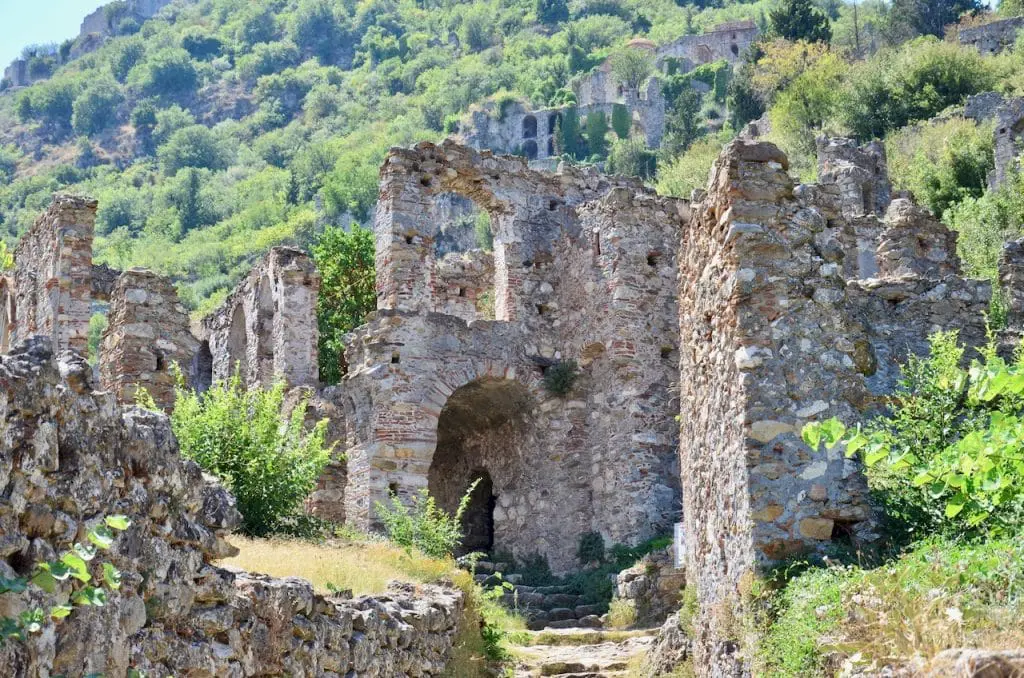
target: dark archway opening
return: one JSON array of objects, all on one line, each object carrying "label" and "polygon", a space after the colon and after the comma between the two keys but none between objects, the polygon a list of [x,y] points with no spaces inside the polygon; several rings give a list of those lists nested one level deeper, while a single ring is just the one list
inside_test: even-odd
[{"label": "dark archway opening", "polygon": [[538,147],[536,142],[531,140],[526,142],[523,146],[523,152],[526,158],[530,160],[536,159],[538,154]]},{"label": "dark archway opening", "polygon": [[536,138],[537,134],[537,121],[535,116],[531,115],[528,115],[523,118],[522,127],[522,135],[524,139],[529,139]]},{"label": "dark archway opening", "polygon": [[456,390],[449,398],[438,420],[437,444],[428,475],[428,489],[443,510],[453,514],[473,483],[477,482],[461,519],[465,537],[457,555],[478,551],[489,552],[506,549],[513,545],[502,542],[502,528],[496,509],[502,492],[515,492],[509,482],[523,473],[523,458],[519,450],[523,423],[532,407],[532,399],[527,389],[520,383],[509,380],[484,378],[470,383]]},{"label": "dark archway opening", "polygon": [[554,135],[559,126],[562,118],[561,113],[554,113],[549,116],[548,121],[548,135]]},{"label": "dark archway opening", "polygon": [[192,373],[191,382],[193,389],[199,393],[202,393],[208,390],[212,384],[213,378],[213,358],[211,349],[208,341],[203,341],[197,353],[194,357],[192,363]]}]

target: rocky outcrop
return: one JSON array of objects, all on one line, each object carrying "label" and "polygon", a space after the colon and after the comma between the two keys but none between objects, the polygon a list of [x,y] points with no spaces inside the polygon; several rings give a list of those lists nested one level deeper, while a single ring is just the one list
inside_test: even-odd
[{"label": "rocky outcrop", "polygon": [[[166,416],[134,408],[121,409],[112,393],[95,393],[89,364],[71,351],[54,356],[50,340],[37,337],[0,359],[0,578],[22,575],[84,538],[85,532],[111,514],[129,515],[133,525],[118,536],[107,556],[123,574],[123,583],[104,607],[76,608],[69,617],[22,642],[9,641],[0,646],[0,675],[24,678],[59,674],[124,676],[131,667],[151,676],[442,676],[463,607],[462,593],[436,586],[398,588],[388,595],[347,600],[318,596],[306,580],[273,578],[217,567],[214,561],[235,551],[225,539],[239,519],[232,497],[191,462],[181,459]],[[65,583],[51,596],[31,587],[29,593],[0,595],[0,618],[30,607],[63,603],[70,592]]]},{"label": "rocky outcrop", "polygon": [[645,555],[633,566],[617,574],[615,595],[619,599],[633,601],[637,615],[636,624],[642,626],[654,625],[664,622],[667,616],[677,608],[686,582],[686,571],[675,567],[672,546]]}]

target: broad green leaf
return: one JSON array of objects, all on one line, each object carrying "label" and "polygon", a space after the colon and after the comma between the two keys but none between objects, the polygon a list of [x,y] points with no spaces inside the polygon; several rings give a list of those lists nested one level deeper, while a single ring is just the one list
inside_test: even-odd
[{"label": "broad green leaf", "polygon": [[49,594],[55,593],[57,584],[56,580],[47,570],[40,570],[32,577],[31,582],[40,589]]},{"label": "broad green leaf", "polygon": [[821,436],[825,443],[826,447],[830,449],[835,447],[842,439],[846,432],[846,426],[837,418],[834,417],[821,423]]},{"label": "broad green leaf", "polygon": [[56,620],[63,619],[70,615],[73,609],[72,606],[66,605],[57,605],[50,609],[50,617]]},{"label": "broad green leaf", "polygon": [[77,543],[73,547],[73,551],[80,558],[85,561],[90,561],[94,559],[97,552],[95,547],[89,544]]},{"label": "broad green leaf", "polygon": [[120,573],[111,563],[103,563],[103,578],[108,587],[113,590],[118,590],[120,587],[122,578]]},{"label": "broad green leaf", "polygon": [[72,598],[72,602],[77,605],[84,606],[104,606],[107,601],[107,596],[104,590],[98,587],[86,586],[73,594]]},{"label": "broad green leaf", "polygon": [[79,556],[71,552],[67,552],[61,556],[61,560],[72,572],[72,576],[81,581],[86,583],[91,580],[91,576],[89,572],[87,563]]},{"label": "broad green leaf", "polygon": [[808,422],[803,428],[801,432],[801,436],[803,440],[812,450],[817,451],[819,447],[821,438],[821,424],[818,422]]},{"label": "broad green leaf", "polygon": [[846,455],[848,457],[853,457],[857,452],[868,444],[869,440],[864,434],[858,430],[847,440]]},{"label": "broad green leaf", "polygon": [[113,542],[114,538],[112,531],[107,527],[102,525],[96,527],[89,531],[87,535],[90,542],[100,549],[104,550],[109,549]]},{"label": "broad green leaf", "polygon": [[915,476],[912,482],[913,486],[920,487],[933,481],[934,477],[930,472],[924,471]]},{"label": "broad green leaf", "polygon": [[26,578],[18,577],[19,578],[7,579],[0,576],[0,594],[7,593],[20,593],[25,591],[27,587],[28,581]]},{"label": "broad green leaf", "polygon": [[121,531],[126,530],[131,525],[131,521],[127,516],[121,515],[113,515],[105,518],[105,522],[107,526],[113,529]]},{"label": "broad green leaf", "polygon": [[946,518],[953,518],[960,514],[964,508],[967,502],[967,498],[962,493],[958,493],[948,500],[946,505],[945,514]]}]

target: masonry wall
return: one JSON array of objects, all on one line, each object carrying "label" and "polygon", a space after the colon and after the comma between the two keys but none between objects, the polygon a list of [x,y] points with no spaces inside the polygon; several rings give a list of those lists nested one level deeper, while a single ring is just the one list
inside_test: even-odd
[{"label": "masonry wall", "polygon": [[107,328],[100,347],[100,383],[103,388],[113,391],[121,403],[133,403],[140,388],[145,389],[157,405],[166,410],[173,407],[177,370],[186,377],[200,344],[191,333],[189,315],[170,280],[146,270],[132,269],[121,274],[111,294]]},{"label": "masonry wall", "polygon": [[972,28],[962,29],[958,32],[958,39],[961,44],[974,46],[982,55],[990,55],[998,53],[1014,45],[1019,32],[1024,26],[1024,17],[1012,17]]},{"label": "masonry wall", "polygon": [[[437,586],[399,587],[382,596],[347,599],[317,595],[308,582],[298,579],[277,579],[219,567],[213,561],[235,552],[225,538],[240,521],[231,496],[179,455],[166,416],[137,409],[120,409],[113,394],[96,392],[89,366],[78,356],[63,353],[58,363],[47,340],[37,338],[0,359],[0,424],[9,452],[0,457],[0,577],[24,575],[34,562],[49,559],[84,538],[87,530],[112,513],[126,513],[133,523],[103,556],[121,570],[123,582],[104,607],[76,608],[67,619],[24,642],[6,641],[0,648],[0,675],[19,676],[102,674],[123,677],[130,667],[155,677],[194,675],[253,676],[443,676],[463,609],[462,592]],[[25,604],[44,606],[68,599],[69,585],[59,583],[52,599],[34,588],[30,593],[0,595],[0,617],[19,613]],[[98,558],[92,572],[100,577]]]},{"label": "masonry wall", "polygon": [[202,320],[199,357],[193,368],[198,383],[209,383],[211,379],[228,379],[237,369],[243,383],[250,386],[268,385],[280,377],[289,387],[318,384],[318,370],[316,305],[320,279],[312,260],[301,250],[289,247],[274,247],[236,288],[218,310]]},{"label": "masonry wall", "polygon": [[47,336],[55,350],[71,349],[84,353],[86,349],[92,284],[92,240],[97,204],[95,200],[67,195],[56,195],[51,204],[19,242],[14,252],[15,266],[12,285],[15,321],[9,328],[10,336],[6,344],[11,345],[28,337],[38,335]]},{"label": "masonry wall", "polygon": [[[864,480],[855,461],[844,459],[842,451],[811,451],[798,437],[804,422],[836,416],[851,424],[877,410],[884,395],[891,393],[906,355],[927,352],[927,336],[938,329],[958,329],[964,342],[976,345],[984,339],[983,313],[991,295],[989,283],[962,279],[954,253],[955,237],[926,212],[901,199],[888,206],[884,218],[866,214],[848,222],[835,212],[837,192],[830,186],[796,187],[787,172],[787,159],[775,146],[734,140],[715,164],[705,199],[693,207],[693,218],[680,253],[681,415],[681,455],[688,574],[701,602],[694,662],[704,675],[743,675],[745,651],[734,620],[743,617],[742,592],[752,573],[792,555],[821,549],[838,540],[868,549],[876,537]],[[856,268],[843,265],[859,232],[879,232],[874,258],[881,277],[856,279]]]},{"label": "masonry wall", "polygon": [[[338,389],[346,414],[348,457],[344,515],[360,527],[374,524],[373,505],[395,491],[404,498],[427,486],[451,509],[475,476],[486,472],[494,484],[494,547],[521,555],[541,553],[559,570],[573,569],[579,535],[595,529],[610,543],[634,543],[668,531],[680,511],[673,418],[677,406],[674,248],[685,213],[685,202],[657,197],[638,184],[572,168],[554,175],[530,171],[523,159],[496,157],[447,142],[393,150],[384,165],[376,224],[378,313],[347,342],[348,376]],[[474,296],[493,290],[494,316],[454,302],[452,271],[456,262],[487,261],[483,252],[439,252],[435,244],[441,235],[433,203],[454,193],[468,198],[490,214],[494,238],[493,267],[460,289]],[[572,359],[582,368],[573,390],[561,397],[548,393],[541,384],[545,371]],[[473,420],[473,411],[508,413],[502,420]]]}]

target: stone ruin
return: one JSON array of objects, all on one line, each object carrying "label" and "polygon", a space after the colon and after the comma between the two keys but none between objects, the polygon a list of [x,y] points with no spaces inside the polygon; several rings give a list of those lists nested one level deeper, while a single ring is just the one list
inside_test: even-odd
[{"label": "stone ruin", "polygon": [[996,92],[988,92],[967,98],[962,115],[979,123],[988,122],[993,123],[995,168],[988,176],[989,188],[994,189],[1004,184],[1009,177],[1020,169],[1020,158],[1024,149],[1024,97],[1006,97]]},{"label": "stone ruin", "polygon": [[[100,376],[112,399],[129,400],[130,383],[144,383],[168,408],[160,376],[169,363],[189,364],[187,376],[199,389],[235,368],[248,386],[282,378],[308,396],[311,418],[326,417],[346,459],[335,459],[310,502],[311,510],[364,529],[376,526],[374,504],[394,494],[405,499],[425,488],[448,510],[477,481],[465,522],[468,549],[546,557],[556,572],[572,571],[580,535],[595,530],[609,543],[635,544],[667,531],[683,515],[687,578],[701,606],[692,652],[705,675],[740,675],[744,669],[733,620],[744,613],[741,592],[752,574],[791,556],[843,543],[867,549],[878,537],[860,466],[837,451],[811,451],[799,438],[803,423],[832,416],[855,423],[881,410],[909,354],[923,354],[936,330],[955,329],[970,347],[983,344],[991,284],[961,277],[955,234],[906,198],[892,196],[881,146],[840,139],[819,139],[819,184],[796,185],[784,154],[771,144],[739,138],[726,147],[694,201],[660,197],[639,183],[564,165],[555,174],[532,171],[523,158],[499,157],[448,142],[392,150],[384,164],[375,228],[378,310],[348,337],[343,382],[326,388],[316,383],[316,271],[304,253],[275,247],[192,337],[169,284],[143,271],[113,272],[92,265],[89,252],[94,202],[60,196],[21,242],[16,273],[2,282],[4,347],[36,335],[33,351],[82,350],[90,300],[109,294],[112,312],[100,359]],[[1010,305],[1010,336],[1019,336],[1024,316],[1024,245],[1014,242],[1005,249],[999,274]],[[676,576],[669,571],[649,581],[622,579],[627,594],[643,601]],[[579,367],[574,384],[563,394],[545,385],[546,377],[566,371],[571,360]],[[490,252],[478,248],[471,232],[485,213],[494,239]]]},{"label": "stone ruin", "polygon": [[[615,104],[624,105],[632,118],[634,128],[641,133],[649,149],[660,148],[665,130],[666,105],[662,92],[662,79],[657,75],[676,69],[683,74],[700,65],[720,60],[736,63],[759,36],[759,28],[751,21],[736,21],[718,25],[701,35],[686,35],[660,47],[650,40],[638,38],[627,43],[627,47],[649,53],[657,72],[637,89],[625,86],[613,76],[610,58],[572,83],[578,113],[582,122],[591,112],[603,112],[610,121]],[[535,109],[521,102],[502,103],[491,101],[472,109],[461,122],[455,139],[479,150],[487,149],[500,153],[517,153],[531,160],[546,160],[557,156],[555,134],[558,122],[565,113],[566,107]],[[704,83],[694,81],[693,86],[706,92],[709,88]]]},{"label": "stone ruin", "polygon": [[[231,496],[192,462],[182,459],[166,416],[136,408],[121,409],[113,392],[99,392],[90,368],[76,352],[55,352],[50,339],[37,335],[0,358],[0,430],[5,446],[0,458],[0,578],[24,577],[37,562],[54,560],[107,516],[125,513],[133,522],[98,559],[110,562],[122,573],[122,584],[103,607],[77,607],[56,631],[52,624],[23,643],[8,641],[0,645],[0,674],[14,678],[59,675],[128,676],[129,667],[154,678],[177,676],[442,677],[462,618],[463,594],[446,586],[398,587],[381,597],[320,596],[305,580],[273,578],[214,565],[213,561],[238,552],[225,539],[241,520]],[[27,608],[67,602],[71,584],[59,583],[52,597],[35,588],[24,594],[0,595],[0,617],[15,616]]]},{"label": "stone ruin", "polygon": [[1012,17],[969,28],[963,28],[958,31],[957,38],[960,44],[973,46],[983,55],[993,55],[1013,47],[1021,30],[1024,26],[1024,17]]}]

